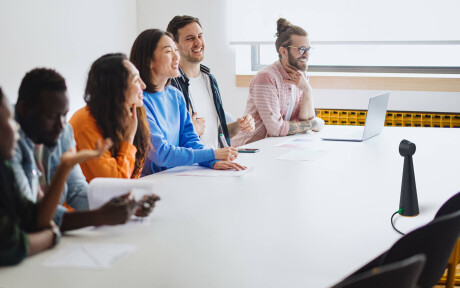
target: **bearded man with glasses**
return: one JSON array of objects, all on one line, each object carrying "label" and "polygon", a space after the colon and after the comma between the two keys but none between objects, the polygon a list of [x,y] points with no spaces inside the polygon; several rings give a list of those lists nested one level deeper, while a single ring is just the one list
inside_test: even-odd
[{"label": "bearded man with glasses", "polygon": [[268,137],[276,137],[296,134],[311,130],[320,131],[324,126],[324,121],[316,117],[313,104],[312,91],[306,72],[308,68],[308,59],[312,49],[309,41],[307,32],[299,26],[291,25],[286,19],[280,18],[277,22],[277,39],[275,45],[278,52],[279,58],[276,62],[263,68],[251,81],[250,85],[245,114],[251,114],[255,122],[255,131],[248,133],[241,131],[232,140],[232,146],[237,147]]}]

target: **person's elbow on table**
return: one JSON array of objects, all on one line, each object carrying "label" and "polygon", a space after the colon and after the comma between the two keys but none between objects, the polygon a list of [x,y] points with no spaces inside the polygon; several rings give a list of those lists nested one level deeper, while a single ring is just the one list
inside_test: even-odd
[{"label": "person's elbow on table", "polygon": [[315,117],[311,120],[312,122],[312,131],[318,132],[322,130],[323,129],[325,125],[325,121],[323,119],[316,117]]}]

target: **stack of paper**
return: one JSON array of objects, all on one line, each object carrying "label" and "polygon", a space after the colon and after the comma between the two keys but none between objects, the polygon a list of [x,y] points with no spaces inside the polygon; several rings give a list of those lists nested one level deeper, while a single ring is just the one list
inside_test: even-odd
[{"label": "stack of paper", "polygon": [[249,167],[245,170],[238,171],[234,170],[216,170],[201,166],[182,166],[179,173],[176,175],[181,176],[194,176],[217,177],[238,177],[246,174],[254,170],[254,167]]},{"label": "stack of paper", "polygon": [[90,182],[88,190],[88,200],[90,209],[96,209],[100,207],[107,202],[113,198],[130,192],[136,201],[137,200],[141,199],[144,195],[153,193],[153,188],[154,182],[150,180],[143,180],[111,178],[95,178]]}]

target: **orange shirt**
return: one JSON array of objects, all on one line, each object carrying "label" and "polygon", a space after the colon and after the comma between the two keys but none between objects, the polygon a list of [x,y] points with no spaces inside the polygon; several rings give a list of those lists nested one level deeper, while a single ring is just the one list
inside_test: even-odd
[{"label": "orange shirt", "polygon": [[[131,178],[135,165],[135,156],[137,149],[134,145],[123,141],[116,157],[112,157],[110,151],[106,151],[106,153],[97,159],[92,159],[80,164],[87,181],[90,182],[93,178],[100,177],[127,178]],[[76,112],[69,121],[73,128],[76,145],[77,150],[88,149],[96,149],[96,141],[103,138],[102,134],[95,120],[90,113],[87,105]],[[133,178],[140,178],[140,173]]]}]

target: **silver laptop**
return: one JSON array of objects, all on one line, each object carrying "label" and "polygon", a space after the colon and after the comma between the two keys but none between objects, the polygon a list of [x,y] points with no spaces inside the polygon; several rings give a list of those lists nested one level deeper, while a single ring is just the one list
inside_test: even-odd
[{"label": "silver laptop", "polygon": [[364,141],[381,133],[383,129],[384,125],[389,98],[390,91],[389,92],[376,96],[370,98],[368,108],[365,125],[362,131],[356,132],[352,134],[344,135],[335,135],[322,138],[323,140],[336,141],[345,141],[360,142]]}]

